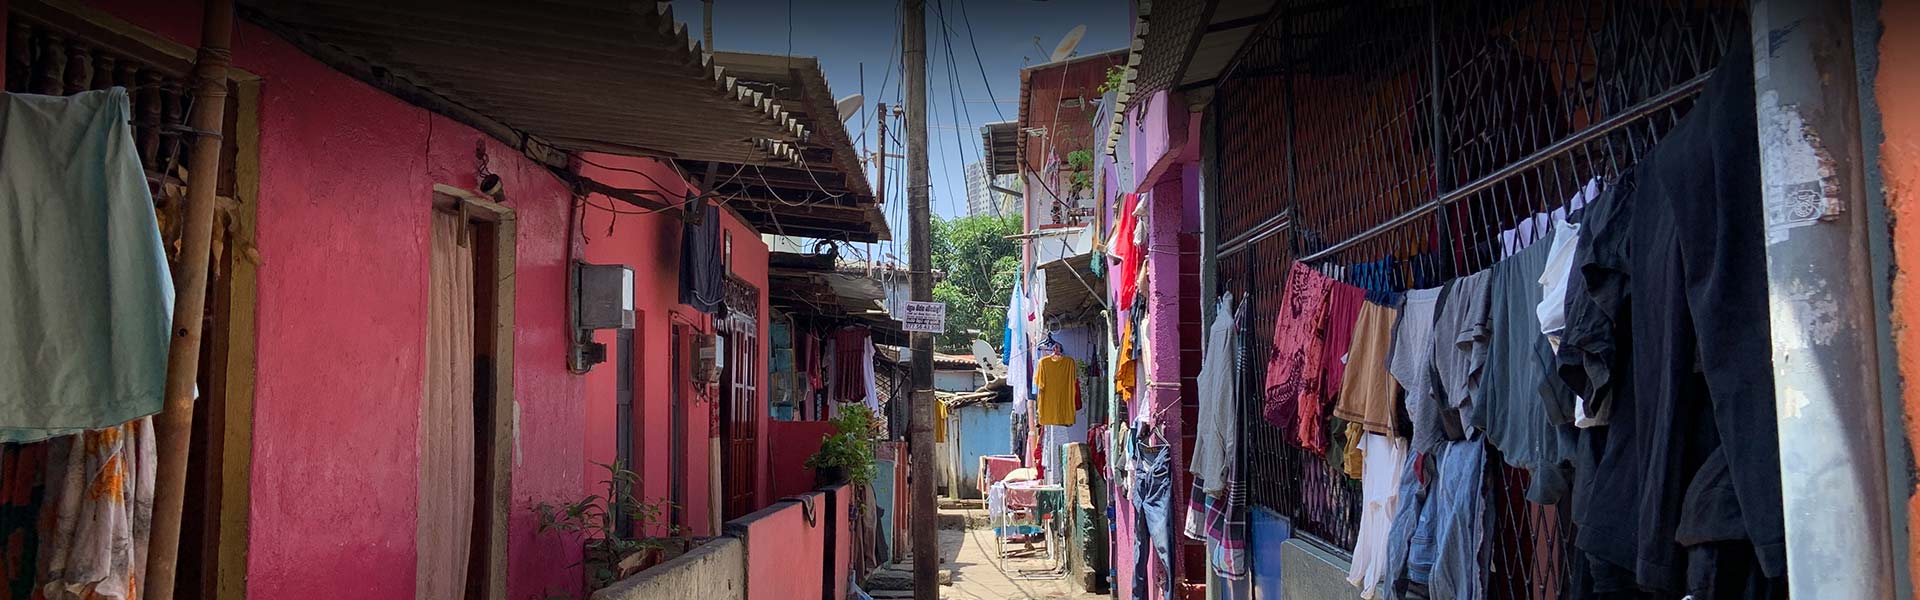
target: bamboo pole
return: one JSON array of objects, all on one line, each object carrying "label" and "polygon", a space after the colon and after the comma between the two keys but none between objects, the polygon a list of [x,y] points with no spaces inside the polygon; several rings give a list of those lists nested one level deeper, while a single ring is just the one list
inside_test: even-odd
[{"label": "bamboo pole", "polygon": [[195,134],[189,159],[190,176],[182,252],[173,277],[176,291],[166,385],[165,407],[156,421],[159,459],[144,596],[145,600],[172,600],[176,580],[178,551],[195,396],[195,388],[207,288],[212,228],[220,166],[233,14],[232,0],[206,0],[203,11],[202,40],[195,67],[195,95],[189,125]]}]

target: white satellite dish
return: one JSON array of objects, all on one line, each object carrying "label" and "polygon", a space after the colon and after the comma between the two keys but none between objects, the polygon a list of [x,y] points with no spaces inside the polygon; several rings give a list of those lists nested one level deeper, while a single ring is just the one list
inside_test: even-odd
[{"label": "white satellite dish", "polygon": [[974,339],[971,344],[971,349],[980,368],[990,380],[1001,379],[1005,377],[1005,366],[1001,362],[992,346],[986,340]]},{"label": "white satellite dish", "polygon": [[1052,52],[1050,60],[1057,62],[1069,57],[1087,31],[1085,25],[1079,25],[1069,31]]},{"label": "white satellite dish", "polygon": [[863,104],[865,98],[860,94],[854,94],[836,101],[836,107],[839,118],[844,122],[852,118]]}]

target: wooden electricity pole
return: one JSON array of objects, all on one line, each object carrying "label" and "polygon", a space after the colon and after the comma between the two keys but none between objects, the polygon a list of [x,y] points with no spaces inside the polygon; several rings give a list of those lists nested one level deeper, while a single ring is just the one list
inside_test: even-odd
[{"label": "wooden electricity pole", "polygon": [[173,598],[193,414],[206,297],[213,222],[221,161],[222,133],[226,103],[233,7],[232,0],[208,0],[204,5],[201,45],[194,73],[195,95],[189,121],[195,136],[189,153],[187,209],[181,254],[173,278],[176,296],[172,314],[172,331],[163,411],[155,420],[158,449],[156,485],[145,577],[144,600],[168,600]]},{"label": "wooden electricity pole", "polygon": [[[903,80],[905,88],[905,124],[907,131],[907,191],[910,240],[910,282],[913,301],[931,302],[930,220],[926,80],[925,0],[906,0],[903,10]],[[935,498],[933,436],[933,341],[930,333],[916,332],[911,334],[913,392],[911,398],[910,458],[912,466],[912,541],[914,596],[916,600],[938,600],[937,576],[940,562],[936,525],[938,518]]]}]

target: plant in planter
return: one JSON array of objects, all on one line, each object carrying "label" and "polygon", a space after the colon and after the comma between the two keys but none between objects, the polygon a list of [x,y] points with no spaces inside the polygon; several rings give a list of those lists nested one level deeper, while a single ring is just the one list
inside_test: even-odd
[{"label": "plant in planter", "polygon": [[823,486],[845,481],[864,486],[872,480],[874,470],[873,421],[871,412],[865,406],[847,405],[840,408],[840,414],[830,420],[837,432],[824,438],[819,450],[806,460],[805,467],[815,470],[816,483]]},{"label": "plant in planter", "polygon": [[607,495],[589,495],[575,501],[559,504],[542,502],[535,506],[539,532],[556,531],[583,537],[585,546],[582,561],[575,566],[583,566],[588,594],[658,562],[666,546],[660,538],[627,536],[618,535],[620,519],[631,519],[635,531],[649,531],[661,521],[664,503],[643,501],[634,492],[640,485],[639,476],[616,461],[612,464],[595,463],[607,471],[607,478],[601,482],[607,489]]}]

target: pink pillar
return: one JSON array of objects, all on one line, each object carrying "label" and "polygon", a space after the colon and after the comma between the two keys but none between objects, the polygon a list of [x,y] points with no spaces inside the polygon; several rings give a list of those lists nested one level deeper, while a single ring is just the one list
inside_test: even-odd
[{"label": "pink pillar", "polygon": [[[1169,445],[1172,453],[1171,471],[1174,475],[1170,507],[1175,535],[1183,528],[1186,488],[1181,485],[1186,468],[1183,438],[1187,438],[1181,399],[1181,299],[1182,261],[1180,240],[1183,229],[1183,192],[1180,177],[1168,177],[1155,184],[1149,197],[1148,254],[1145,260],[1149,273],[1147,309],[1151,318],[1150,338],[1152,362],[1146,365],[1149,383],[1144,391],[1147,409],[1158,427],[1161,440]],[[1150,569],[1150,584],[1159,587],[1164,579],[1182,572],[1182,559],[1177,538],[1170,554],[1172,573],[1160,573],[1157,568]]]}]

